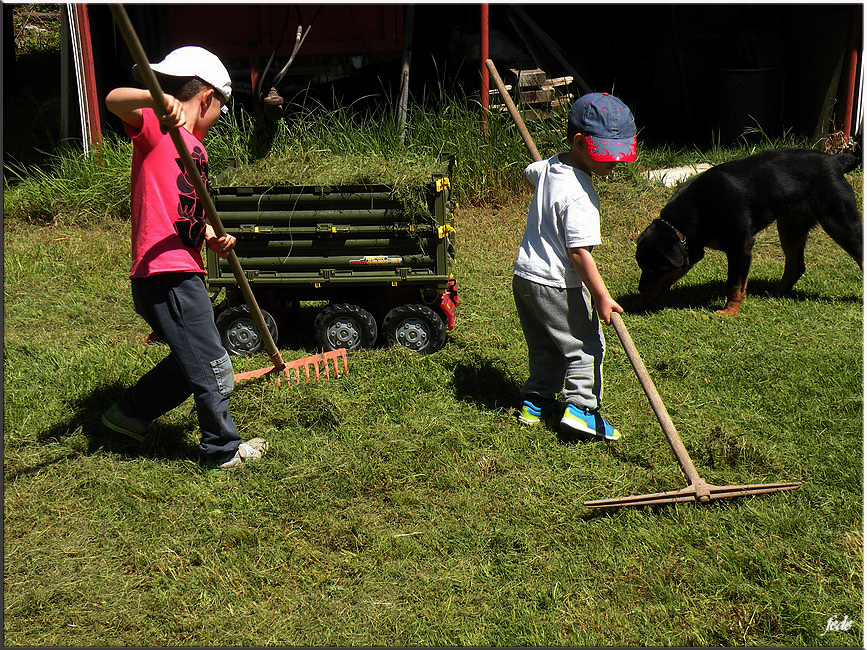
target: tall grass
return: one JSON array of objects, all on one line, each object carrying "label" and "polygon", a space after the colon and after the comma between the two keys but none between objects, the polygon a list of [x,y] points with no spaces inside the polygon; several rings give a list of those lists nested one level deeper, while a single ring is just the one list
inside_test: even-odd
[{"label": "tall grass", "polygon": [[[507,116],[490,115],[487,132],[480,128],[480,108],[470,102],[443,98],[432,107],[414,107],[410,110],[405,144],[401,142],[394,118],[351,105],[330,109],[315,101],[290,106],[286,119],[262,128],[243,109],[230,114],[214,128],[205,141],[215,182],[233,167],[267,164],[268,158],[275,159],[274,167],[288,160],[294,166],[286,175],[289,184],[300,184],[308,168],[312,179],[334,174],[329,162],[379,160],[391,166],[371,169],[366,176],[372,183],[378,170],[393,174],[411,161],[436,161],[441,153],[455,154],[462,181],[456,192],[458,200],[477,203],[510,193],[520,188],[513,168],[524,159],[523,149]],[[46,170],[8,163],[4,169],[4,212],[7,218],[20,218],[32,221],[64,223],[97,218],[114,219],[128,217],[129,167],[132,147],[127,140],[108,135],[97,155],[86,156],[72,148],[62,148],[52,155]],[[491,164],[494,160],[510,161],[503,165]],[[279,177],[279,168],[271,171],[271,177]]]},{"label": "tall grass", "polygon": [[[410,103],[405,140],[401,141],[398,124],[381,97],[329,108],[321,102],[299,95],[286,108],[285,117],[274,124],[260,125],[242,108],[230,113],[213,128],[206,140],[214,181],[218,184],[233,169],[259,165],[273,185],[284,175],[288,184],[305,184],[304,178],[321,179],[331,175],[335,184],[344,182],[337,168],[354,168],[357,179],[374,183],[379,176],[394,177],[399,170],[429,164],[445,152],[456,156],[460,181],[455,190],[457,200],[471,204],[506,200],[524,187],[518,171],[527,163],[527,154],[508,113],[492,112],[483,120],[481,106],[471,98],[450,96],[440,93]],[[11,162],[4,166],[4,215],[44,223],[128,218],[129,167],[132,148],[128,140],[109,135],[97,153],[86,156],[73,147],[62,147],[52,154],[47,168],[27,167]],[[764,138],[751,145],[723,146],[718,143],[708,151],[664,148],[640,149],[636,165],[622,166],[619,175],[635,176],[639,170],[699,162],[716,163],[763,149],[807,144],[788,135],[775,140]],[[565,149],[565,112],[528,119],[527,126],[544,157]]]},{"label": "tall grass", "polygon": [[82,225],[88,222],[100,222],[129,218],[129,190],[132,144],[107,137],[99,150],[88,155],[71,146],[63,146],[49,156],[50,164],[46,167],[7,163],[4,167],[4,217],[38,223],[76,223]]}]

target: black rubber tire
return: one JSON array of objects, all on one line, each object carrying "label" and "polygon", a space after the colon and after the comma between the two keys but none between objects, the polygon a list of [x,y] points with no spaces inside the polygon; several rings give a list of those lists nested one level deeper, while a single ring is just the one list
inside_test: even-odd
[{"label": "black rubber tire", "polygon": [[423,354],[433,353],[441,349],[445,343],[446,335],[446,325],[438,313],[426,305],[412,303],[398,306],[389,311],[384,318],[382,328],[386,341],[390,344],[398,344]]},{"label": "black rubber tire", "polygon": [[314,320],[314,335],[318,346],[327,351],[343,348],[349,351],[354,350],[373,347],[377,340],[378,332],[376,320],[371,313],[357,304],[349,303],[337,303],[323,308],[316,316]]},{"label": "black rubber tire", "polygon": [[[220,313],[216,320],[216,325],[224,347],[230,355],[250,355],[265,351],[265,346],[259,334],[247,305],[238,305],[227,309]],[[266,324],[276,344],[278,337],[278,329],[274,319],[266,310],[261,310]]]}]

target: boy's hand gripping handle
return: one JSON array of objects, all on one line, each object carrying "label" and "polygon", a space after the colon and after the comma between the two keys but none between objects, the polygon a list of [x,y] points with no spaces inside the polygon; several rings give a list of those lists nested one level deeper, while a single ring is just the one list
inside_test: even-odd
[{"label": "boy's hand gripping handle", "polygon": [[[152,96],[155,106],[165,106],[166,102],[164,94],[154,73],[150,66],[145,53],[123,6],[119,4],[111,4],[110,10]],[[285,369],[285,364],[278,350],[235,252],[230,250],[227,257],[228,262],[268,353],[276,371]],[[212,199],[186,146],[178,129],[174,127],[169,129],[169,133],[181,159],[185,170],[194,186],[199,200],[203,203],[208,221],[219,238],[227,235]]]}]

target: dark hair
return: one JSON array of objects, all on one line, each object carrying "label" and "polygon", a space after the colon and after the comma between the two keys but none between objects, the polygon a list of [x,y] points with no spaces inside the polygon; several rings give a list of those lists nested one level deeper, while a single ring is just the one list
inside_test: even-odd
[{"label": "dark hair", "polygon": [[574,125],[570,122],[571,123],[567,123],[567,141],[571,149],[572,144],[576,135],[583,132],[580,128]]},{"label": "dark hair", "polygon": [[191,99],[204,89],[213,87],[196,77],[175,77],[164,75],[159,75],[159,81],[164,92],[172,95],[181,102],[185,102]]}]

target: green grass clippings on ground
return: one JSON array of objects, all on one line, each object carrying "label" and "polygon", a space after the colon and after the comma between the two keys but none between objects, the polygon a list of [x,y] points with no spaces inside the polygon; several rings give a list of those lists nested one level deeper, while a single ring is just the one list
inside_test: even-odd
[{"label": "green grass clippings on ground", "polygon": [[[346,377],[286,387],[266,381],[238,386],[232,400],[232,414],[244,438],[262,435],[272,444],[267,457],[240,472],[210,475],[194,460],[198,426],[191,401],[160,419],[158,441],[144,450],[126,443],[100,425],[102,410],[166,353],[162,346],[143,343],[149,329],[134,313],[128,287],[128,222],[105,193],[77,208],[73,192],[49,197],[63,217],[34,217],[22,206],[4,219],[4,643],[9,646],[365,645],[482,646],[859,646],[863,635],[863,452],[862,273],[822,231],[813,232],[807,248],[807,272],[788,296],[772,298],[768,289],[781,276],[783,259],[773,228],[757,239],[748,297],[739,316],[727,318],[712,313],[724,303],[725,257],[712,251],[663,298],[657,310],[623,319],[702,478],[719,485],[802,480],[798,491],[709,504],[596,513],[581,505],[588,500],[678,489],[686,484],[614,331],[607,328],[604,412],[625,435],[614,445],[570,443],[548,424],[524,429],[514,417],[527,370],[526,349],[510,294],[512,266],[530,198],[518,178],[527,155],[519,148],[488,167],[456,130],[443,148],[459,155],[452,184],[463,193],[456,217],[458,249],[455,271],[461,293],[457,324],[442,351],[422,357],[400,347],[351,352]],[[614,297],[625,301],[636,292],[635,238],[674,191],[646,181],[627,168],[598,183],[603,206],[603,244],[593,253]],[[7,205],[41,205],[46,179],[21,179]],[[850,630],[823,633],[831,616],[854,621]],[[234,360],[238,371],[267,365],[263,356]],[[285,348],[287,361],[312,354],[313,349]],[[847,176],[863,201],[861,172]],[[54,188],[80,184],[53,177]]]}]

